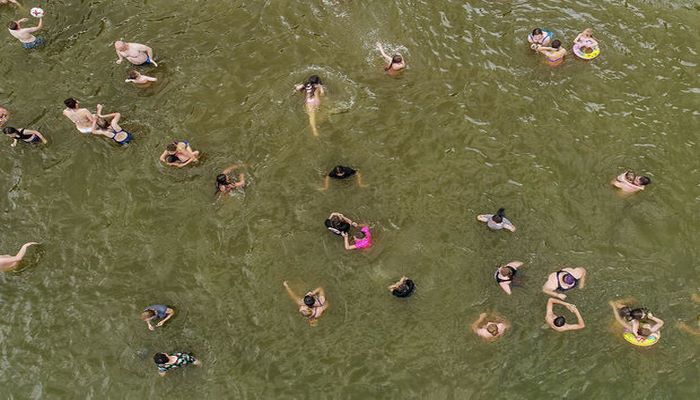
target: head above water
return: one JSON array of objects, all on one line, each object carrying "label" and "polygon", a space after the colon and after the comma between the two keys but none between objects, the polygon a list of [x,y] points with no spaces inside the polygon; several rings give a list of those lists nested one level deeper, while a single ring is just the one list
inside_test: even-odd
[{"label": "head above water", "polygon": [[364,239],[366,235],[365,234],[362,230],[358,230],[354,233],[353,238],[356,240],[360,240]]},{"label": "head above water", "polygon": [[173,153],[177,151],[177,144],[175,143],[171,143],[166,146],[166,150],[171,153]]},{"label": "head above water", "polygon": [[19,25],[18,22],[14,21],[11,21],[8,25],[8,29],[13,30],[17,30],[19,29]]},{"label": "head above water", "polygon": [[120,51],[126,51],[128,48],[128,44],[120,40],[119,41],[115,41],[114,45],[115,49],[119,50]]},{"label": "head above water", "polygon": [[146,310],[142,312],[140,318],[144,321],[145,321],[149,320],[155,317],[155,312],[152,310]]},{"label": "head above water", "polygon": [[391,64],[401,64],[403,61],[402,56],[398,55],[393,55],[392,59]]},{"label": "head above water", "polygon": [[310,295],[305,295],[303,299],[304,304],[308,307],[312,307],[315,305],[316,301],[315,297]]},{"label": "head above water", "polygon": [[3,128],[3,133],[7,135],[17,135],[20,133],[16,128],[12,127],[7,127]]},{"label": "head above water", "polygon": [[492,336],[496,336],[499,332],[498,325],[495,323],[490,322],[486,325],[486,329]]},{"label": "head above water", "polygon": [[141,75],[138,71],[134,70],[130,70],[128,74],[128,79],[130,79],[135,80],[133,79],[138,79]]},{"label": "head above water", "polygon": [[158,364],[165,364],[169,362],[169,356],[165,353],[156,353],[153,358],[155,363]]},{"label": "head above water", "polygon": [[629,319],[634,320],[641,320],[646,318],[649,312],[649,310],[645,308],[635,308],[637,309],[632,309],[629,314]]},{"label": "head above water", "polygon": [[503,208],[499,208],[497,211],[497,213],[493,215],[491,219],[495,222],[498,223],[502,223],[505,216],[505,209]]},{"label": "head above water", "polygon": [[534,28],[532,32],[532,36],[541,35],[543,34],[543,31],[539,28]]},{"label": "head above water", "polygon": [[641,186],[645,186],[651,183],[651,179],[649,177],[645,176],[640,176],[642,177],[638,177],[638,184]]},{"label": "head above water", "polygon": [[317,75],[311,75],[307,80],[305,83],[307,85],[321,85],[322,83],[319,76]]},{"label": "head above water", "polygon": [[640,327],[637,332],[638,335],[640,336],[647,337],[651,335],[652,333],[652,331],[650,329],[642,327]]},{"label": "head above water", "polygon": [[172,154],[171,154],[166,157],[166,162],[169,163],[180,163],[180,160],[176,155]]},{"label": "head above water", "polygon": [[506,266],[504,266],[499,268],[499,274],[503,276],[509,278],[513,276],[513,269],[510,268]]},{"label": "head above water", "polygon": [[551,43],[551,47],[555,49],[559,49],[561,46],[561,42],[559,40],[555,40]]},{"label": "head above water", "polygon": [[556,327],[562,327],[566,322],[565,317],[561,316],[555,318],[553,322]]},{"label": "head above water", "polygon": [[590,36],[592,35],[592,29],[590,28],[586,28],[582,33],[585,35]]},{"label": "head above water", "polygon": [[344,176],[345,174],[345,167],[341,166],[342,165],[338,165],[334,167],[333,171],[336,176]]},{"label": "head above water", "polygon": [[223,174],[219,174],[218,176],[217,174],[216,180],[217,184],[221,185],[225,185],[229,184],[229,180],[227,175]]},{"label": "head above water", "polygon": [[99,117],[97,117],[97,126],[102,129],[107,129],[110,125],[108,121],[103,118]]},{"label": "head above water", "polygon": [[75,99],[71,97],[64,100],[64,104],[65,104],[67,108],[74,109],[76,109],[77,108],[79,103],[78,100]]}]

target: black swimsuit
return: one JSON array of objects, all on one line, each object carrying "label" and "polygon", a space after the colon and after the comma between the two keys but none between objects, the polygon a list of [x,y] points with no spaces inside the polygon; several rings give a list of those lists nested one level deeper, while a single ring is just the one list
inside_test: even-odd
[{"label": "black swimsuit", "polygon": [[499,277],[499,272],[500,268],[496,270],[495,276],[496,282],[500,284],[502,282],[508,282],[512,281],[514,277],[517,273],[517,269],[514,268],[508,265],[504,267],[509,269],[513,272],[512,273],[511,277],[504,279]]},{"label": "black swimsuit", "polygon": [[[356,172],[357,171],[349,167],[340,166],[336,166],[328,175],[330,177],[336,179],[345,179],[353,176]],[[342,170],[342,175],[337,174],[336,170],[338,169]]]},{"label": "black swimsuit", "polygon": [[[578,280],[569,273],[565,271],[561,270],[556,273],[557,285],[557,290],[560,291],[565,291],[570,290],[576,287],[578,282]],[[562,287],[560,283],[561,282],[560,278],[560,274],[563,274],[570,275],[574,280],[574,282],[570,287],[566,288]]]},{"label": "black swimsuit", "polygon": [[401,298],[409,297],[413,292],[415,290],[415,286],[414,282],[410,279],[406,279],[403,284],[396,288],[390,292],[395,296]]}]

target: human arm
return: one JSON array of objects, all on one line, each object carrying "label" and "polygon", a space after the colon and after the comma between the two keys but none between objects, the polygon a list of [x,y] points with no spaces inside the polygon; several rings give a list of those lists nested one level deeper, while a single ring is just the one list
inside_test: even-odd
[{"label": "human arm", "polygon": [[566,294],[556,292],[555,289],[557,286],[557,278],[556,273],[552,273],[548,278],[542,289],[543,292],[548,295],[563,300],[566,298]]},{"label": "human arm", "polygon": [[504,218],[503,219],[503,227],[508,230],[508,231],[513,232],[517,229],[515,227],[508,219]]},{"label": "human arm", "polygon": [[329,187],[330,180],[330,176],[326,175],[324,179],[324,183],[322,188],[319,189],[322,191],[326,191]]},{"label": "human arm", "polygon": [[298,305],[302,305],[303,303],[303,299],[296,295],[296,294],[289,286],[287,282],[288,281],[283,281],[283,285],[285,288],[289,297]]},{"label": "human arm", "polygon": [[356,246],[354,245],[350,245],[349,242],[349,238],[347,233],[345,232],[343,232],[341,233],[344,239],[344,245],[346,250],[349,250],[356,249]]},{"label": "human arm", "polygon": [[657,332],[663,327],[664,323],[664,321],[656,317],[650,312],[647,314],[647,318],[655,322],[655,324],[649,328],[652,332]]},{"label": "human arm", "polygon": [[160,159],[161,162],[168,164],[171,164],[167,162],[166,158],[168,155],[168,151],[166,150],[165,152],[164,150],[159,159]]},{"label": "human arm", "polygon": [[362,175],[360,171],[358,170],[356,174],[357,178],[357,181],[358,187],[366,187],[369,185],[364,184],[362,180]]},{"label": "human arm", "polygon": [[44,137],[39,131],[26,129],[23,131],[26,133],[32,134],[39,138],[43,144],[47,143],[47,141]]},{"label": "human arm", "polygon": [[173,309],[168,307],[166,311],[166,317],[162,320],[157,323],[156,326],[160,327],[161,326],[167,321],[172,318],[175,312]]},{"label": "human arm", "polygon": [[222,173],[222,174],[227,175],[229,174],[233,171],[241,166],[243,166],[239,164],[233,164],[223,170]]},{"label": "human arm", "polygon": [[632,329],[631,325],[620,316],[619,309],[624,306],[624,304],[621,300],[615,301],[611,300],[610,302],[609,300],[609,305],[611,306],[615,320],[622,326],[626,328],[631,330]]},{"label": "human arm", "polygon": [[680,330],[684,331],[693,335],[700,335],[700,328],[694,329],[689,326],[683,322],[681,322],[677,324],[677,326]]},{"label": "human arm", "polygon": [[477,216],[477,220],[481,222],[487,222],[491,215],[486,214],[482,214]]},{"label": "human arm", "polygon": [[118,64],[121,64],[124,58],[120,51],[115,47],[115,50],[118,56],[118,60],[116,60],[117,65]]},{"label": "human arm", "polygon": [[9,145],[12,147],[16,147],[17,143],[18,143],[18,139],[16,138],[12,138],[12,143]]},{"label": "human arm", "polygon": [[42,29],[43,27],[43,18],[39,18],[39,22],[37,26],[29,28],[25,28],[27,32],[32,33],[33,33]]},{"label": "human arm", "polygon": [[499,285],[502,289],[504,291],[509,295],[511,295],[511,288],[510,281],[506,281],[508,282],[499,282]]},{"label": "human arm", "polygon": [[476,321],[471,324],[471,328],[474,333],[478,335],[479,334],[478,331],[480,326],[486,317],[487,315],[487,313],[481,313],[479,317]]},{"label": "human arm", "polygon": [[382,44],[379,42],[376,43],[377,49],[378,49],[385,60],[386,62],[391,63],[392,59],[384,50]]},{"label": "human arm", "polygon": [[581,274],[578,282],[579,284],[579,288],[583,289],[585,287],[587,272],[585,268],[576,268],[581,271]]}]

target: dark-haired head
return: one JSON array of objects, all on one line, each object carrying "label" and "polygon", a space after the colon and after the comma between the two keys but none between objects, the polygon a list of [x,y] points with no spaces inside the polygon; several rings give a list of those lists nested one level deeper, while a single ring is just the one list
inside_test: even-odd
[{"label": "dark-haired head", "polygon": [[551,45],[551,47],[557,49],[561,47],[561,42],[558,40],[554,40]]},{"label": "dark-haired head", "polygon": [[72,98],[67,98],[69,99],[64,100],[64,105],[65,103],[66,107],[73,109],[77,108],[78,102],[76,99]]},{"label": "dark-haired head", "polygon": [[365,238],[365,234],[363,231],[359,230],[358,230],[353,234],[354,239],[359,240],[363,239]]},{"label": "dark-haired head", "polygon": [[339,165],[338,164],[335,168],[334,166],[334,171],[335,175],[339,176],[343,176],[345,175],[345,171],[343,166]]},{"label": "dark-haired head", "polygon": [[168,163],[179,163],[180,161],[179,159],[176,155],[172,154],[171,154],[166,157],[167,164]]},{"label": "dark-haired head", "polygon": [[225,185],[229,184],[227,175],[223,174],[219,174],[216,178],[216,181],[218,185]]},{"label": "dark-haired head", "polygon": [[561,316],[560,316],[556,318],[555,318],[553,322],[556,327],[562,327],[564,324],[565,326],[565,317]]},{"label": "dark-haired head", "polygon": [[533,36],[542,34],[543,33],[541,29],[539,28],[535,28],[534,30],[533,28],[532,34]]},{"label": "dark-haired head", "polygon": [[645,186],[651,183],[651,179],[650,178],[646,176],[643,176],[639,178],[639,183],[640,185]]},{"label": "dark-haired head", "polygon": [[496,336],[499,332],[498,325],[495,323],[488,323],[486,327],[486,329],[492,336]]},{"label": "dark-haired head", "polygon": [[631,320],[640,320],[645,319],[649,311],[645,308],[639,308],[631,310],[629,315]]},{"label": "dark-haired head", "polygon": [[177,144],[175,143],[171,143],[167,145],[166,148],[167,151],[173,153],[177,151]]},{"label": "dark-haired head", "polygon": [[19,29],[19,25],[16,21],[12,21],[8,24],[8,28],[11,30],[15,30]]},{"label": "dark-haired head", "polygon": [[640,327],[637,332],[639,336],[647,337],[651,335],[652,333],[650,329],[646,328]]},{"label": "dark-haired head", "polygon": [[107,129],[110,125],[104,118],[98,117],[97,120],[97,126],[102,129]]},{"label": "dark-haired head", "polygon": [[134,70],[130,70],[128,74],[128,78],[133,80],[137,79],[140,75],[140,74],[138,71]]},{"label": "dark-haired head", "polygon": [[307,84],[316,85],[321,85],[322,83],[319,76],[317,75],[312,75],[307,79],[306,84],[309,85]]},{"label": "dark-haired head", "polygon": [[631,313],[631,308],[627,306],[622,306],[618,311],[618,315],[623,318],[627,320],[631,320],[630,311]]},{"label": "dark-haired head", "polygon": [[316,302],[316,301],[314,297],[310,295],[305,295],[303,299],[304,304],[308,307],[313,307]]},{"label": "dark-haired head", "polygon": [[16,128],[12,127],[6,127],[4,128],[3,129],[3,133],[7,135],[15,135],[19,134],[19,132]]},{"label": "dark-haired head", "polygon": [[158,364],[164,364],[168,363],[169,359],[169,357],[167,354],[163,353],[156,353],[153,358],[155,363]]},{"label": "dark-haired head", "polygon": [[401,64],[403,60],[401,56],[397,54],[392,57],[392,64]]}]

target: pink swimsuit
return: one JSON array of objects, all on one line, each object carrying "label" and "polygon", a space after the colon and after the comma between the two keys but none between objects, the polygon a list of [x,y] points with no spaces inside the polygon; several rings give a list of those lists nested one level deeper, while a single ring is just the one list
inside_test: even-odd
[{"label": "pink swimsuit", "polygon": [[360,249],[369,247],[372,245],[371,234],[369,228],[365,226],[361,228],[361,231],[365,234],[364,238],[359,240],[355,240],[354,244],[356,248]]}]

